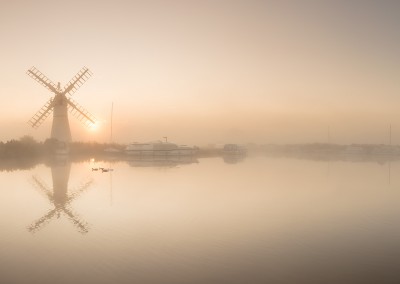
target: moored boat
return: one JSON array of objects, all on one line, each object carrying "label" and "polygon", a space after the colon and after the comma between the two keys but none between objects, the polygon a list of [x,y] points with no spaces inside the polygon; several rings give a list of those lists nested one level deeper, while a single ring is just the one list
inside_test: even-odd
[{"label": "moored boat", "polygon": [[130,144],[126,147],[125,152],[130,155],[145,156],[178,156],[193,155],[197,149],[184,145],[178,145],[170,142],[154,141],[155,142],[143,143],[139,143],[135,142]]}]

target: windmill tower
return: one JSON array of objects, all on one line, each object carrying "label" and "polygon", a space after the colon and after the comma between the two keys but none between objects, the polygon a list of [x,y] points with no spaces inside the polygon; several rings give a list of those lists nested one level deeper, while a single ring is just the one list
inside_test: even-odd
[{"label": "windmill tower", "polygon": [[78,104],[71,98],[72,94],[76,92],[89,78],[92,74],[88,68],[84,67],[66,84],[64,88],[61,89],[60,82],[56,85],[48,78],[36,68],[33,67],[27,71],[28,75],[52,92],[55,96],[49,99],[45,104],[28,122],[35,129],[39,127],[49,115],[53,111],[53,122],[51,132],[51,138],[56,139],[61,142],[67,143],[71,142],[71,133],[68,118],[68,110],[82,122],[88,128],[92,127],[97,122],[91,114]]}]

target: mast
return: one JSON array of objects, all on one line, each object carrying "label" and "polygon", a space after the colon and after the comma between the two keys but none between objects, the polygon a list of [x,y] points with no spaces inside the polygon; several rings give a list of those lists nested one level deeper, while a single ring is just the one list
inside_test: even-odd
[{"label": "mast", "polygon": [[331,142],[330,131],[330,125],[328,125],[328,144],[332,143]]},{"label": "mast", "polygon": [[113,140],[113,101],[112,104],[111,111],[110,128],[110,144],[112,144]]}]

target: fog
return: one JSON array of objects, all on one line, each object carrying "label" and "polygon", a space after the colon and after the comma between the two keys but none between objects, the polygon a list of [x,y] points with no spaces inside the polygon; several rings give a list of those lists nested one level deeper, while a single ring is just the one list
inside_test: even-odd
[{"label": "fog", "polygon": [[114,139],[120,143],[154,140],[166,136],[177,142],[191,144],[224,143],[305,143],[330,141],[336,143],[387,143],[388,129],[392,124],[392,143],[400,143],[400,128],[397,106],[400,102],[399,64],[400,36],[399,4],[395,1],[331,1],[291,1],[283,3],[272,1],[119,1],[67,1],[10,1],[0,4],[0,34],[2,45],[0,56],[0,94],[2,102],[0,140],[8,140],[28,134],[40,141],[49,137],[52,117],[48,118],[38,130],[30,129],[26,122],[50,98],[51,93],[28,77],[25,72],[33,65],[55,82],[67,83],[83,66],[87,66],[94,74],[72,98],[98,118],[101,127],[96,131],[88,131],[71,117],[72,136],[75,141],[109,141],[111,103],[114,102]]},{"label": "fog", "polygon": [[282,283],[398,283],[399,252],[400,188],[400,1],[332,0],[277,1],[241,0],[63,0],[0,0],[0,223],[2,227],[0,242],[0,283]]}]

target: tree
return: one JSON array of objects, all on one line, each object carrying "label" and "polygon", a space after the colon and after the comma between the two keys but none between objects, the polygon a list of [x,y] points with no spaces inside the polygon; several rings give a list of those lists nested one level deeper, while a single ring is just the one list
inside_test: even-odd
[{"label": "tree", "polygon": [[33,145],[37,144],[37,142],[32,136],[26,135],[22,137],[18,140],[23,144],[28,145]]}]

